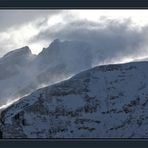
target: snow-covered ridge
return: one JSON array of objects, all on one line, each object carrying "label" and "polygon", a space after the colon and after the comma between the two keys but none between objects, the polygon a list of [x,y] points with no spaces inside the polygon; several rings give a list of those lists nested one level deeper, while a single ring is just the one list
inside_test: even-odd
[{"label": "snow-covered ridge", "polygon": [[148,137],[148,112],[147,108],[148,104],[148,62],[136,62],[133,63],[99,66],[80,73],[73,77],[67,80],[38,90],[32,93],[32,94],[21,99],[9,107],[1,113],[1,121],[0,132],[2,138],[89,138],[134,138],[136,137],[141,138]]}]

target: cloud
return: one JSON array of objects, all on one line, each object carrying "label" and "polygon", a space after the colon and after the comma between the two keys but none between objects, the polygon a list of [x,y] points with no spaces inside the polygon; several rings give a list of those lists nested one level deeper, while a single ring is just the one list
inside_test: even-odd
[{"label": "cloud", "polygon": [[58,12],[62,12],[59,10],[0,10],[0,21],[1,19],[0,27],[0,31],[2,31],[11,28],[9,27],[19,26],[23,24],[25,24],[29,22],[31,22],[37,19],[42,18],[49,16],[50,16],[60,13]]},{"label": "cloud", "polygon": [[[148,28],[147,26],[139,27],[134,24],[131,19],[126,18],[126,19],[110,19],[106,16],[99,16],[95,21],[87,19],[88,18],[80,16],[75,12],[68,11],[64,10],[26,10],[28,11],[22,10],[9,10],[5,11],[3,9],[0,13],[1,22],[0,27],[0,42],[1,46],[0,51],[0,56],[9,51],[26,45],[30,47],[35,54],[41,51],[43,47],[47,47],[54,39],[58,38],[62,40],[77,40],[86,42],[91,45],[94,64],[103,63],[118,63],[126,60],[126,61],[145,56],[148,52],[147,47],[147,36]],[[6,31],[1,31],[3,29]]]},{"label": "cloud", "polygon": [[125,59],[133,59],[138,58],[147,54],[148,54],[147,44],[148,32],[148,27],[146,26],[141,28],[134,25],[130,19],[125,19],[125,20],[121,22],[117,20],[108,19],[102,16],[102,20],[97,22],[94,22],[86,20],[82,20],[72,21],[65,24],[60,23],[50,27],[44,30],[42,30],[35,36],[29,41],[33,42],[37,42],[42,40],[45,41],[49,42],[49,40],[54,40],[52,39],[58,38],[62,40],[75,40],[84,41],[90,44],[92,48],[92,50],[94,57],[94,63],[111,63],[109,62],[116,63],[121,62]]},{"label": "cloud", "polygon": [[29,39],[38,33],[39,30],[40,32],[40,26],[42,30],[43,28],[43,24],[45,24],[44,22],[53,16],[60,14],[58,13],[62,14],[62,10],[0,10],[0,17],[1,21],[0,26],[0,43],[1,47],[0,48],[0,57],[7,53],[8,52],[17,48],[22,48],[20,47],[28,45],[31,46],[34,50],[36,47],[38,51],[42,46],[42,44],[31,44],[29,43]]}]

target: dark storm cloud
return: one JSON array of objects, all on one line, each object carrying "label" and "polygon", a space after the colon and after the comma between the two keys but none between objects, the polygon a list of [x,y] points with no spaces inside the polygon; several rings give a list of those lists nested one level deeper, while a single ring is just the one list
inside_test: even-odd
[{"label": "dark storm cloud", "polygon": [[94,58],[96,63],[101,61],[107,61],[109,62],[114,60],[114,61],[128,57],[137,58],[138,56],[142,56],[148,53],[146,47],[147,45],[148,27],[146,26],[140,29],[132,25],[131,19],[127,19],[122,22],[120,22],[116,20],[108,20],[106,19],[103,23],[99,22],[98,23],[94,22],[86,21],[78,21],[67,23],[68,24],[62,26],[62,24],[61,23],[61,28],[62,29],[58,30],[59,24],[40,32],[38,35],[31,39],[32,42],[37,42],[43,40],[48,40],[46,41],[52,40],[56,38],[58,38],[62,40],[75,40],[84,41],[90,44],[93,49],[92,52],[94,52]]},{"label": "dark storm cloud", "polygon": [[36,19],[43,18],[52,15],[57,14],[62,11],[59,10],[0,10],[0,31],[5,31],[3,30],[10,28],[8,27],[19,26],[23,24],[27,24],[26,23],[34,21]]}]

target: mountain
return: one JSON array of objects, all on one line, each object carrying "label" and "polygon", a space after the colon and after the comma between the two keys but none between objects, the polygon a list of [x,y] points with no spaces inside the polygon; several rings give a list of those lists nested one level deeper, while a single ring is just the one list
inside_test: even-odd
[{"label": "mountain", "polygon": [[43,67],[48,66],[48,68],[51,67],[58,65],[62,65],[61,64],[65,66],[65,69],[63,69],[69,73],[74,73],[79,72],[86,69],[91,68],[92,61],[91,52],[91,48],[87,43],[78,41],[60,41],[59,39],[55,39],[49,46],[49,47],[43,49],[39,54],[34,61],[34,63],[39,69],[43,69]]},{"label": "mountain", "polygon": [[9,107],[2,111],[1,116],[0,134],[2,138],[144,138],[148,137],[148,87],[148,62],[133,62],[133,63],[110,65],[106,65],[93,68],[80,73],[69,79],[56,84],[45,87],[38,90],[14,103]]},{"label": "mountain", "polygon": [[17,49],[8,53],[1,58],[0,59],[0,105],[4,103],[5,103],[12,98],[13,98],[13,93],[15,93],[23,84],[23,78],[28,77],[25,74],[26,69],[31,62],[34,58],[34,55],[32,54],[30,48],[26,46],[19,49]]},{"label": "mountain", "polygon": [[28,46],[23,47],[19,49],[14,50],[8,53],[1,58],[0,59],[0,72],[1,70],[0,77],[0,105],[6,104],[14,100],[30,93],[41,87],[61,81],[66,79],[73,75],[78,73],[91,67],[91,50],[88,44],[84,42],[76,41],[62,41],[55,39],[48,47],[43,49],[38,55],[33,55],[30,50]]},{"label": "mountain", "polygon": [[22,67],[26,66],[31,60],[33,56],[30,49],[28,48],[30,47],[22,47],[24,48],[17,49],[10,52],[9,52],[0,59],[0,69],[1,71],[0,76],[0,80],[3,80],[8,78],[18,73]]}]

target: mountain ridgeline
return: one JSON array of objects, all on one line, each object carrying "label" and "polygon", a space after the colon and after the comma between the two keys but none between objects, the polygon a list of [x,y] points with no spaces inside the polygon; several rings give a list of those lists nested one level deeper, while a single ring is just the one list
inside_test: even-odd
[{"label": "mountain ridgeline", "polygon": [[37,90],[27,96],[22,98],[3,111],[2,110],[1,117],[0,128],[1,138],[147,138],[148,136],[148,86],[148,62],[132,62],[134,63],[98,66],[82,72],[67,80]]}]

